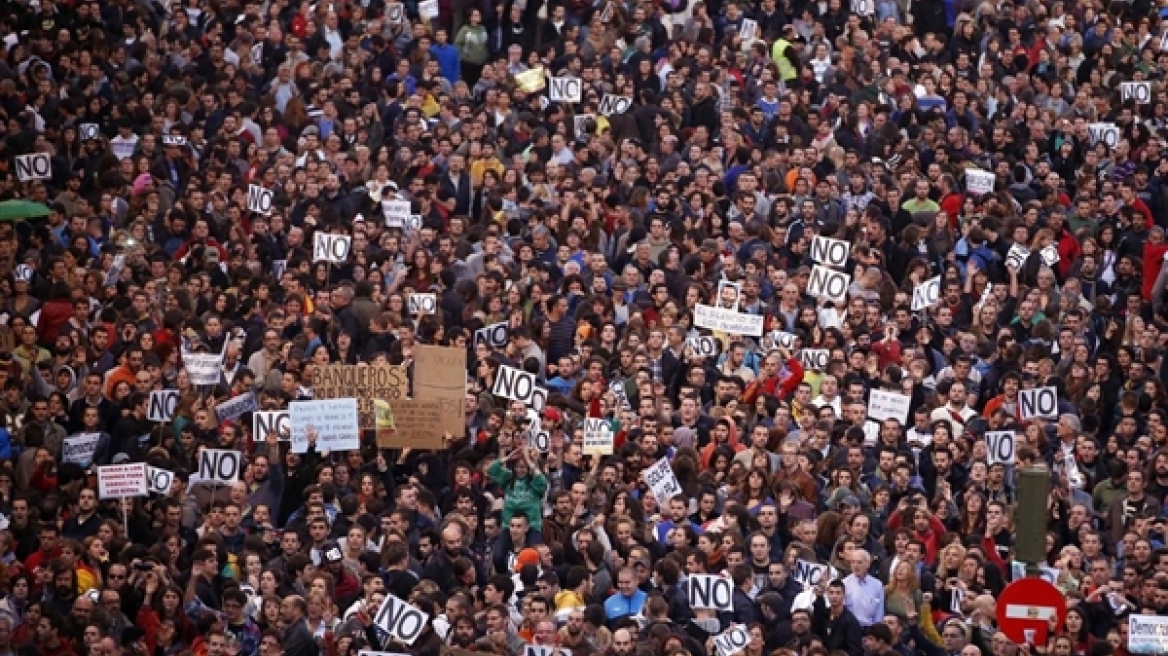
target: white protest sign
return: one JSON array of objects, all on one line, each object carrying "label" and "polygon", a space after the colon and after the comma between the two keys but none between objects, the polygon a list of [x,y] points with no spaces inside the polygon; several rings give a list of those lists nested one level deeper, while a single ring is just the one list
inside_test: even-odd
[{"label": "white protest sign", "polygon": [[854,14],[861,16],[871,16],[874,12],[874,4],[873,0],[851,0],[851,9]]},{"label": "white protest sign", "polygon": [[418,230],[423,226],[424,222],[423,216],[420,214],[410,214],[405,221],[403,225],[403,231],[407,234],[411,234]]},{"label": "white protest sign", "polygon": [[995,183],[995,175],[991,172],[986,171],[979,169],[972,168],[965,171],[966,187],[968,192],[978,195],[988,194],[993,192]]},{"label": "white protest sign", "polygon": [[562,77],[558,78],[552,77],[548,86],[548,99],[554,102],[580,103],[582,96],[582,79],[574,77]]},{"label": "white protest sign", "polygon": [[675,496],[682,493],[682,488],[672,469],[668,458],[661,458],[651,466],[645,469],[642,473],[643,478],[649,486],[661,508],[668,508],[669,500]]},{"label": "white protest sign", "polygon": [[1014,431],[987,431],[985,435],[989,464],[1001,463],[1008,465],[1014,464],[1016,455],[1016,437]]},{"label": "white protest sign", "polygon": [[533,374],[505,365],[501,365],[496,373],[496,377],[492,391],[493,395],[525,403],[527,406],[542,412],[547,400],[547,390],[539,386],[537,377]]},{"label": "white protest sign", "polygon": [[1108,147],[1113,148],[1118,144],[1119,138],[1119,128],[1113,123],[1092,123],[1087,126],[1091,144],[1093,146],[1100,142],[1105,143]]},{"label": "white protest sign", "polygon": [[1168,616],[1158,615],[1146,615],[1138,613],[1129,613],[1128,618],[1128,632],[1127,651],[1131,654],[1161,654],[1168,653]]},{"label": "white protest sign", "polygon": [[715,338],[708,336],[687,337],[686,344],[689,349],[695,356],[710,358],[717,356],[717,344]]},{"label": "white protest sign", "polygon": [[1055,244],[1051,244],[1040,250],[1040,256],[1043,263],[1050,268],[1060,261],[1060,257],[1058,249]]},{"label": "white protest sign", "polygon": [[351,245],[351,237],[347,235],[331,234],[317,231],[314,238],[313,261],[323,261],[335,263],[344,263],[348,258]]},{"label": "white protest sign", "polygon": [[216,405],[215,411],[219,422],[222,423],[233,420],[248,412],[253,412],[258,409],[257,400],[254,391],[251,391],[234,397]]},{"label": "white protest sign", "polygon": [[596,117],[592,114],[578,114],[573,116],[573,126],[575,135],[580,136],[588,133],[587,126],[589,121],[595,121]]},{"label": "white protest sign", "polygon": [[903,394],[875,389],[871,391],[868,406],[868,417],[880,421],[891,419],[898,421],[903,426],[907,424],[911,401],[911,397]]},{"label": "white protest sign", "polygon": [[816,235],[813,239],[809,252],[810,257],[815,261],[831,267],[842,268],[846,265],[850,252],[851,244],[842,240]]},{"label": "white protest sign", "polygon": [[391,594],[387,594],[380,607],[374,621],[376,625],[384,630],[394,639],[411,646],[420,635],[429,621],[430,615],[412,605]]},{"label": "white protest sign", "polygon": [[24,182],[43,180],[50,180],[52,176],[52,169],[49,155],[44,153],[33,153],[15,156],[14,160],[16,171],[19,181]]},{"label": "white protest sign", "polygon": [[582,455],[609,455],[613,453],[614,445],[614,433],[606,420],[598,418],[586,418],[584,424],[582,451]]},{"label": "white protest sign", "polygon": [[109,269],[106,272],[103,281],[103,287],[114,287],[120,279],[125,266],[125,260],[126,256],[123,254],[117,254],[114,258]]},{"label": "white protest sign", "polygon": [[172,420],[176,409],[179,398],[179,392],[176,390],[158,390],[150,392],[147,417],[148,421],[157,422],[167,422]]},{"label": "white protest sign", "polygon": [[401,24],[404,20],[404,5],[400,2],[391,2],[386,4],[385,15],[387,22],[395,24]]},{"label": "white protest sign", "polygon": [[98,140],[100,137],[100,132],[99,125],[95,123],[81,123],[78,130],[80,140]]},{"label": "white protest sign", "polygon": [[439,5],[438,0],[424,0],[418,4],[419,15],[423,18],[431,20],[438,18],[439,14]]},{"label": "white protest sign", "polygon": [[230,484],[238,480],[242,467],[243,456],[238,450],[210,449],[204,448],[199,452],[198,473],[197,480],[204,483],[219,484]]},{"label": "white protest sign", "polygon": [[827,299],[835,303],[846,303],[848,288],[850,284],[850,275],[816,264],[812,269],[807,285],[807,293],[814,297]]},{"label": "white protest sign", "polygon": [[356,450],[360,448],[360,430],[357,398],[334,399],[306,401],[294,401],[289,404],[289,423],[291,431],[291,451],[295,453],[304,453],[308,451],[310,430],[316,433],[316,449],[321,452],[328,451],[332,452]]},{"label": "white protest sign", "polygon": [[694,311],[694,326],[727,333],[757,337],[761,337],[764,329],[765,316],[759,315],[747,314],[703,304],[696,304]]},{"label": "white protest sign", "polygon": [[806,561],[801,559],[796,561],[796,566],[792,575],[792,579],[806,587],[815,587],[819,585],[823,576],[828,573],[829,566]]},{"label": "white protest sign", "polygon": [[165,495],[170,492],[174,478],[174,473],[168,470],[149,466],[147,468],[147,483],[150,492]]},{"label": "white protest sign", "polygon": [[733,611],[733,583],[731,579],[722,576],[701,574],[688,577],[688,595],[691,607],[696,610]]},{"label": "white protest sign", "polygon": [[526,644],[523,656],[572,656],[571,650],[566,648],[554,646],[536,645]]},{"label": "white protest sign", "polygon": [[913,289],[911,309],[914,312],[928,308],[936,304],[940,301],[941,276],[937,276],[927,280]]},{"label": "white protest sign", "polygon": [[1036,418],[1048,418],[1052,419],[1058,417],[1058,401],[1056,387],[1045,387],[1028,390],[1019,391],[1020,418],[1025,421]]},{"label": "white protest sign", "polygon": [[188,145],[188,141],[184,135],[172,134],[164,134],[162,137],[162,142],[164,146],[173,147],[184,147]]},{"label": "white protest sign", "polygon": [[509,329],[507,322],[499,322],[476,330],[474,340],[474,344],[484,343],[493,348],[501,348],[507,345],[508,341]]},{"label": "white protest sign", "polygon": [[253,65],[262,65],[263,55],[263,42],[260,42],[253,45],[250,50],[250,55]]},{"label": "white protest sign", "polygon": [[14,282],[30,283],[32,281],[34,274],[34,267],[23,263],[16,266],[14,270]]},{"label": "white protest sign", "polygon": [[192,385],[218,385],[222,376],[221,367],[222,353],[184,353],[182,356],[183,364]]},{"label": "white protest sign", "polygon": [[257,411],[253,413],[253,440],[257,442],[264,441],[269,432],[277,433],[278,441],[290,441],[291,433],[289,414],[288,410],[278,410],[276,411]]},{"label": "white protest sign", "polygon": [[382,200],[381,205],[387,227],[400,227],[404,228],[406,222],[411,214],[411,202],[402,200]]},{"label": "white protest sign", "polygon": [[758,25],[755,20],[744,18],[739,31],[739,33],[744,43],[749,43],[755,40],[758,35]]},{"label": "white protest sign", "polygon": [[1140,82],[1122,82],[1120,86],[1121,94],[1121,100],[1125,102],[1129,100],[1135,100],[1137,104],[1144,105],[1151,103],[1151,82],[1142,81]]},{"label": "white protest sign", "polygon": [[408,312],[416,316],[423,315],[435,314],[437,309],[437,296],[433,293],[414,293],[409,295],[408,300]]},{"label": "white protest sign", "polygon": [[623,114],[627,112],[631,107],[633,101],[632,98],[610,94],[605,94],[602,98],[598,110],[601,115],[608,116]]},{"label": "white protest sign", "polygon": [[92,432],[73,435],[65,438],[62,444],[62,461],[75,463],[86,469],[92,462],[101,434],[97,432]]},{"label": "white protest sign", "polygon": [[1024,246],[1018,243],[1014,243],[1008,252],[1006,260],[1006,266],[1014,270],[1019,270],[1024,266],[1030,255],[1030,251]]},{"label": "white protest sign", "polygon": [[743,626],[739,625],[731,628],[721,634],[714,636],[713,639],[715,646],[721,656],[732,656],[745,650],[751,640],[750,632]]},{"label": "white protest sign", "polygon": [[801,349],[798,354],[800,364],[806,369],[818,371],[824,371],[830,361],[830,351],[826,349]]},{"label": "white protest sign", "polygon": [[145,496],[150,493],[147,485],[146,464],[142,462],[98,467],[98,493],[100,499],[110,499]]},{"label": "white protest sign", "polygon": [[249,211],[260,213],[264,215],[270,215],[273,208],[274,191],[270,190],[258,185],[250,184],[248,188],[247,202]]},{"label": "white protest sign", "polygon": [[793,334],[785,331],[773,330],[766,337],[764,341],[764,350],[768,351],[776,349],[794,349],[796,336]]}]

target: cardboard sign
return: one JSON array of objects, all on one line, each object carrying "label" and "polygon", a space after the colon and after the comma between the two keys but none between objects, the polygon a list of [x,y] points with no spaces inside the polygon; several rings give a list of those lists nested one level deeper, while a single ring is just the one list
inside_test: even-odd
[{"label": "cardboard sign", "polygon": [[911,397],[903,394],[875,389],[871,391],[868,406],[868,416],[873,419],[881,421],[891,419],[898,421],[903,426],[907,425],[911,401]]},{"label": "cardboard sign", "polygon": [[531,373],[508,366],[502,365],[497,372],[492,391],[493,395],[521,402],[542,412],[547,400],[547,390],[539,386],[537,377]]},{"label": "cardboard sign", "polygon": [[688,594],[691,607],[696,610],[709,610],[733,612],[733,583],[731,579],[722,576],[701,574],[703,575],[690,575],[688,579]]},{"label": "cardboard sign", "polygon": [[388,633],[390,637],[407,645],[412,645],[422,633],[430,618],[428,614],[391,594],[387,594],[380,607],[374,622],[379,627]]},{"label": "cardboard sign", "polygon": [[408,300],[408,312],[416,316],[435,314],[437,310],[437,295],[433,293],[414,293],[409,295]]},{"label": "cardboard sign", "polygon": [[614,435],[607,421],[597,418],[586,418],[584,424],[584,432],[582,450],[582,455],[612,455],[614,447]]},{"label": "cardboard sign", "polygon": [[147,417],[148,421],[155,422],[168,422],[173,419],[179,398],[179,392],[176,390],[157,390],[150,392]]},{"label": "cardboard sign", "polygon": [[561,77],[559,78],[551,78],[548,89],[548,99],[554,102],[580,103],[582,96],[582,79],[574,77]]},{"label": "cardboard sign", "polygon": [[17,155],[14,160],[17,176],[20,182],[27,182],[41,180],[52,180],[52,169],[50,155],[43,153],[33,153],[31,154]]},{"label": "cardboard sign", "polygon": [[765,317],[761,315],[747,314],[703,304],[696,304],[694,311],[694,325],[711,330],[733,334],[757,337],[761,337],[764,329]]},{"label": "cardboard sign", "polygon": [[1057,394],[1057,389],[1053,387],[1046,387],[1030,390],[1023,390],[1019,391],[1020,416],[1022,420],[1026,421],[1036,418],[1043,418],[1054,419],[1058,417],[1059,410]]},{"label": "cardboard sign", "polygon": [[309,447],[309,433],[313,431],[317,434],[316,449],[321,452],[347,451],[360,449],[360,429],[357,399],[353,398],[303,401],[294,401],[289,404],[289,423],[291,431],[291,450],[295,453],[306,453]]},{"label": "cardboard sign", "polygon": [[544,89],[546,84],[546,75],[542,67],[537,67],[522,72],[513,76],[518,87],[525,93],[536,93]]},{"label": "cardboard sign", "polygon": [[347,235],[341,235],[316,232],[314,238],[313,261],[324,261],[334,263],[344,263],[348,258],[351,246],[351,237]]},{"label": "cardboard sign", "polygon": [[216,405],[216,414],[219,422],[224,423],[235,419],[249,412],[255,412],[258,408],[255,392],[253,391],[234,397],[227,401]]},{"label": "cardboard sign", "polygon": [[842,240],[816,235],[813,239],[809,252],[810,257],[815,261],[834,268],[844,268],[850,255],[850,243]]},{"label": "cardboard sign", "polygon": [[408,372],[406,366],[376,365],[330,365],[315,369],[313,380],[313,399],[318,400],[356,398],[358,403],[359,422],[361,429],[372,430],[376,428],[376,421],[373,400],[378,399],[385,399],[395,406],[398,401],[406,398],[408,391]]},{"label": "cardboard sign", "polygon": [[661,508],[667,508],[670,500],[675,496],[682,493],[682,488],[672,469],[668,458],[662,458],[641,473],[645,481],[649,486]]},{"label": "cardboard sign", "polygon": [[249,211],[260,213],[266,216],[270,215],[273,209],[274,191],[270,190],[258,185],[251,184],[248,188],[248,193],[247,202]]},{"label": "cardboard sign", "polygon": [[939,303],[940,299],[941,283],[941,276],[937,276],[926,281],[914,288],[913,292],[911,310],[915,312],[931,307]]},{"label": "cardboard sign", "polygon": [[[422,345],[414,345],[414,398],[390,400],[395,426],[394,431],[377,431],[378,446],[435,449],[446,448],[446,433],[460,439],[467,431],[464,409],[466,389],[467,354],[465,349]],[[546,390],[540,389],[542,401],[546,402]]]},{"label": "cardboard sign", "polygon": [[999,463],[1010,465],[1015,464],[1016,454],[1016,434],[1012,431],[987,431],[985,435],[989,464],[995,464]]},{"label": "cardboard sign", "polygon": [[279,441],[289,441],[291,437],[291,428],[288,410],[279,410],[277,411],[257,411],[253,413],[253,441],[258,442],[265,441],[268,433],[273,432],[277,434]]},{"label": "cardboard sign", "polygon": [[72,435],[65,438],[62,445],[62,461],[75,463],[87,469],[91,464],[102,433],[96,432]]},{"label": "cardboard sign", "polygon": [[237,481],[242,470],[243,458],[242,454],[236,450],[212,449],[203,448],[199,453],[198,480],[200,482],[215,484],[230,484]]},{"label": "cardboard sign", "polygon": [[502,348],[506,346],[508,341],[509,327],[507,322],[499,322],[476,330],[474,340],[474,344],[485,343],[492,348]]},{"label": "cardboard sign", "polygon": [[218,385],[222,377],[221,365],[222,361],[222,353],[184,353],[182,356],[183,364],[192,385]]},{"label": "cardboard sign", "polygon": [[824,266],[816,264],[812,269],[807,285],[807,293],[812,296],[825,299],[838,304],[846,303],[848,290],[850,283],[850,275],[830,269]]},{"label": "cardboard sign", "polygon": [[632,98],[610,94],[605,94],[602,99],[598,108],[598,112],[605,117],[609,116],[623,114],[627,112],[631,107],[633,102]]},{"label": "cardboard sign", "polygon": [[100,499],[113,499],[144,496],[150,494],[147,484],[146,463],[138,462],[98,467],[98,494]]},{"label": "cardboard sign", "polygon": [[700,357],[712,358],[717,356],[718,352],[716,340],[712,337],[706,336],[699,336],[687,338],[686,344],[689,349],[695,356]]}]

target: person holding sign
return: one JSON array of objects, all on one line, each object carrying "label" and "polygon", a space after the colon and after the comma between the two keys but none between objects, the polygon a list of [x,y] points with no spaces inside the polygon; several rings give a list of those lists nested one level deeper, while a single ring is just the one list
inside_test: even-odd
[{"label": "person holding sign", "polygon": [[537,535],[541,533],[543,520],[542,501],[548,485],[548,479],[538,466],[539,454],[533,447],[519,447],[512,451],[504,458],[497,459],[488,467],[487,476],[494,483],[506,490],[502,521],[504,526],[509,525],[511,517],[518,512],[523,513],[528,519],[530,527],[528,544],[534,544],[530,539],[532,533]]}]

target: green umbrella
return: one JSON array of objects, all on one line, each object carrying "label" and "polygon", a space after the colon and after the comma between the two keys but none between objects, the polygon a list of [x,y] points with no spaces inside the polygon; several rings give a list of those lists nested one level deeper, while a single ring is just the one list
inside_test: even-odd
[{"label": "green umbrella", "polygon": [[19,199],[12,199],[6,201],[0,202],[0,222],[7,221],[14,221],[26,218],[41,218],[46,217],[52,212],[45,204]]}]

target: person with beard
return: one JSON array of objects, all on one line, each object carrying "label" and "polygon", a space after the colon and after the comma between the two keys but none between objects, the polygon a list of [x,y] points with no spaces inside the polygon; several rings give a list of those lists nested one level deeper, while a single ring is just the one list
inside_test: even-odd
[{"label": "person with beard", "polygon": [[558,630],[558,644],[565,649],[571,651],[572,656],[595,656],[596,650],[592,644],[584,637],[584,612],[582,608],[576,608],[569,613],[566,624]]},{"label": "person with beard", "polygon": [[453,562],[460,557],[464,557],[476,564],[476,580],[480,582],[484,579],[482,572],[478,570],[477,560],[473,558],[467,548],[466,527],[460,521],[449,521],[440,533],[441,541],[440,548],[436,549],[424,565],[421,578],[432,580],[443,590],[453,590],[458,584],[454,571]]},{"label": "person with beard", "polygon": [[78,598],[76,570],[62,562],[55,559],[51,565],[53,576],[53,583],[51,595],[46,604],[45,608],[47,612],[55,613],[63,617],[68,617],[72,614],[74,603]]},{"label": "person with beard", "polygon": [[[681,569],[675,560],[666,558],[659,561],[655,568],[658,587],[663,591],[663,599],[666,604],[667,617],[680,624],[694,619],[694,613],[688,598],[688,592],[681,584]],[[654,606],[650,605],[650,617],[653,617]]]}]

